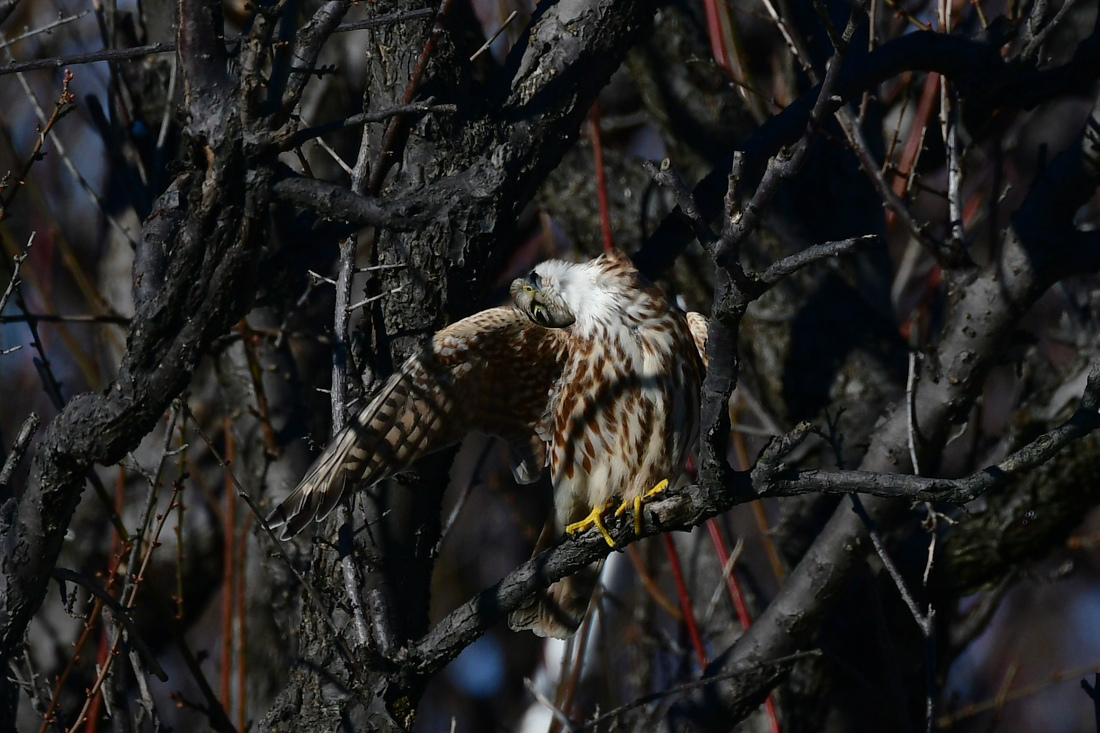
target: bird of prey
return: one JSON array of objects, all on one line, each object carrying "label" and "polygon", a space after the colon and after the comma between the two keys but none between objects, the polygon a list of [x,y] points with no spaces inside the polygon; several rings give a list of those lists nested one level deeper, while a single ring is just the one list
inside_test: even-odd
[{"label": "bird of prey", "polygon": [[[458,442],[470,431],[502,437],[512,448],[514,477],[521,483],[535,482],[548,464],[554,491],[555,512],[534,551],[539,552],[566,532],[574,533],[594,526],[613,544],[600,518],[617,500],[639,520],[641,499],[679,478],[699,429],[699,393],[705,358],[706,317],[678,310],[658,287],[641,276],[626,255],[614,250],[584,264],[547,260],[510,285],[514,305],[485,310],[442,329],[392,376],[380,392],[334,438],[289,497],[267,519],[272,527],[282,527],[285,540],[330,513],[351,490],[371,485],[409,467],[419,457]],[[533,630],[539,636],[569,637],[582,620],[598,575],[598,564],[554,584],[509,618],[512,628]]]}]

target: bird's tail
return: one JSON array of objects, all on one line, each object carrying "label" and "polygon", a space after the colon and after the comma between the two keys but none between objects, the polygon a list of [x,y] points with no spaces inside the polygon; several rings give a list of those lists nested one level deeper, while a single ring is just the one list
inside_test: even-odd
[{"label": "bird's tail", "polygon": [[573,635],[583,620],[598,581],[602,560],[558,581],[538,593],[528,605],[511,613],[508,620],[510,628],[517,631],[529,630],[539,636],[566,639]]},{"label": "bird's tail", "polygon": [[[539,636],[566,639],[573,635],[583,620],[599,578],[602,560],[584,568],[573,575],[563,578],[537,594],[527,605],[509,614],[508,624],[514,631],[529,630]],[[537,555],[556,540],[561,532],[552,520],[547,522],[532,554]]]}]

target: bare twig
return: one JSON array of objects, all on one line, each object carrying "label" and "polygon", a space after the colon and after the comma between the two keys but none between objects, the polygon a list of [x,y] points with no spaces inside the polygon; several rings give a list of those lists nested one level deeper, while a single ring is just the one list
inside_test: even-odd
[{"label": "bare twig", "polygon": [[903,577],[890,557],[881,538],[875,528],[874,522],[865,509],[859,496],[853,493],[850,498],[854,510],[861,518],[868,530],[872,543],[884,566],[898,590],[903,600],[923,634],[928,635],[931,628],[932,617],[921,612]]},{"label": "bare twig", "polygon": [[1090,673],[1100,674],[1100,663],[1096,662],[1068,670],[1056,670],[1046,678],[1027,685],[1000,693],[996,697],[976,703],[967,703],[954,711],[940,716],[936,722],[938,728],[945,730],[953,727],[956,723],[984,712],[998,709],[1007,703],[1033,696],[1040,691],[1060,682],[1074,679]]},{"label": "bare twig", "polygon": [[[138,244],[128,229],[124,227],[99,195],[76,166],[61,139],[54,135],[52,145],[63,164],[104,218],[135,250]],[[28,100],[34,109],[40,125],[44,126],[43,131],[51,126],[63,115],[75,108],[75,95],[68,92],[69,84],[75,76],[67,68],[63,75],[63,91],[55,106],[54,112],[48,116],[40,104],[37,96],[30,86],[24,73],[17,74],[17,78]],[[4,219],[6,204],[0,206],[0,219]],[[10,51],[4,48],[4,53],[10,57]],[[25,179],[21,177],[20,184]]]},{"label": "bare twig", "polygon": [[[8,74],[47,68],[58,68],[105,61],[119,61],[176,51],[177,46],[172,41],[122,49],[110,49],[61,57],[30,60],[21,62],[10,61],[7,65],[0,65],[0,76]],[[409,11],[387,14],[373,18],[340,25],[331,32],[338,33],[374,28],[386,25],[431,17],[436,12],[430,9],[418,9]],[[226,44],[232,46],[239,43],[239,37],[226,37]]]},{"label": "bare twig", "polygon": [[772,659],[748,669],[741,669],[719,674],[706,674],[700,679],[678,685],[665,690],[645,695],[584,722],[584,724],[574,729],[580,731],[595,728],[603,723],[617,718],[627,712],[671,696],[677,695],[721,682],[757,673],[768,667],[788,667],[799,661],[821,656],[821,651],[814,649]]},{"label": "bare twig", "polygon": [[21,426],[0,471],[0,489],[5,488],[9,485],[16,468],[28,449],[32,439],[40,424],[40,419],[37,413],[31,412]]},{"label": "bare twig", "polygon": [[[949,251],[961,252],[964,245],[965,234],[963,229],[961,198],[962,176],[960,160],[958,127],[959,119],[954,84],[949,78],[945,77],[940,80],[940,108],[941,130],[947,154],[947,173],[948,183],[947,192],[949,216],[949,230],[948,245]],[[949,33],[951,28],[951,8],[950,3],[940,1],[940,26],[944,33]]]},{"label": "bare twig", "polygon": [[[345,426],[348,393],[349,345],[350,314],[354,310],[349,304],[357,253],[358,233],[351,233],[340,242],[335,293],[331,387],[331,415],[334,435]],[[338,546],[343,580],[359,644],[364,647],[369,643],[370,635],[364,611],[361,591],[362,579],[354,554],[354,534],[353,517],[346,500],[338,508]],[[361,196],[366,186],[369,173],[370,144],[368,135],[362,133],[355,167],[351,174],[351,191]],[[364,97],[364,105],[369,101]]]},{"label": "bare twig", "polygon": [[778,261],[769,266],[759,277],[760,282],[768,286],[774,285],[783,278],[818,261],[831,258],[861,250],[878,241],[877,235],[864,235],[864,236],[829,242],[814,245]]},{"label": "bare twig", "polygon": [[13,259],[12,274],[3,294],[0,298],[0,314],[2,314],[10,299],[20,283],[19,274],[22,265],[29,255],[29,250],[33,244],[37,232],[32,232],[22,254],[16,255]]},{"label": "bare twig", "polygon": [[513,10],[500,26],[486,42],[476,51],[471,56],[469,61],[472,62],[489,49],[499,36],[506,30],[509,25],[518,15],[519,10]]},{"label": "bare twig", "polygon": [[1050,36],[1062,23],[1076,4],[1078,0],[1063,0],[1063,4],[1052,19],[1038,32],[1032,34],[1020,54],[1021,60],[1028,60],[1034,58],[1038,53],[1042,46]]},{"label": "bare twig", "polygon": [[168,681],[168,676],[142,638],[127,608],[94,581],[80,573],[65,568],[55,567],[51,574],[60,585],[62,594],[65,595],[64,582],[70,582],[75,583],[83,587],[110,608],[114,612],[115,616],[126,629],[130,640],[157,677],[163,682]]},{"label": "bare twig", "polygon": [[709,622],[719,602],[733,572],[734,567],[741,555],[744,547],[744,537],[738,537],[736,544],[726,559],[722,569],[721,577],[716,586],[700,622],[705,625]]},{"label": "bare twig", "polygon": [[943,247],[933,239],[924,226],[916,221],[907,205],[885,180],[879,165],[874,159],[861,128],[858,118],[847,104],[836,111],[835,115],[844,133],[856,156],[861,168],[884,203],[919,243],[939,261],[942,257],[941,251]]},{"label": "bare twig", "polygon": [[1095,723],[1096,730],[1100,733],[1100,673],[1094,673],[1094,684],[1089,684],[1088,680],[1082,679],[1080,683],[1081,687],[1093,703]]},{"label": "bare twig", "polygon": [[959,479],[945,479],[862,471],[776,471],[778,459],[766,458],[767,447],[752,472],[755,482],[774,476],[769,488],[764,490],[766,495],[777,496],[814,491],[829,493],[862,493],[885,497],[906,498],[927,501],[944,501],[961,504],[971,501],[986,491],[1020,473],[1044,463],[1065,447],[1100,427],[1100,362],[1096,363],[1090,373],[1087,386],[1079,408],[1067,421],[1013,453],[999,463]]},{"label": "bare twig", "polygon": [[0,65],[0,76],[4,75],[41,69],[66,67],[103,61],[117,61],[176,51],[176,43],[157,43],[125,49],[112,49],[101,51],[70,55],[70,56],[39,59],[20,62],[10,61],[5,65]]},{"label": "bare twig", "polygon": [[[918,450],[919,429],[917,424],[916,409],[916,388],[918,377],[919,356],[914,344],[911,343],[908,356],[908,369],[906,385],[906,406],[908,430],[908,447],[914,475],[921,476],[921,471]],[[911,333],[911,341],[915,339],[918,329],[914,321]]]},{"label": "bare twig", "polygon": [[290,150],[311,139],[350,127],[361,126],[369,123],[382,121],[399,116],[431,113],[436,114],[451,114],[457,111],[457,104],[437,104],[430,100],[409,103],[374,112],[365,112],[342,119],[296,131],[291,135],[278,142],[280,150]]},{"label": "bare twig", "polygon": [[811,137],[818,129],[824,117],[835,103],[833,99],[847,45],[855,31],[859,15],[858,7],[853,9],[843,36],[843,45],[837,48],[829,62],[802,139],[791,148],[770,159],[764,175],[749,202],[745,204],[736,218],[728,223],[721,237],[713,247],[711,253],[714,260],[724,267],[735,261],[741,241],[756,227],[760,213],[778,192],[780,184],[794,175],[801,167],[808,151]]},{"label": "bare twig", "polygon": [[[39,113],[41,123],[33,149],[23,165],[14,178],[11,190],[6,190],[7,186],[0,185],[0,222],[7,217],[9,208],[17,195],[22,189],[34,164],[43,157],[42,149],[46,139],[57,123],[61,119],[75,108],[75,95],[68,89],[73,76],[70,72],[66,72],[62,80],[62,90],[51,114],[47,118],[37,104],[37,98],[27,89],[28,93]],[[55,141],[55,147],[60,145]]]},{"label": "bare twig", "polygon": [[27,30],[21,34],[8,38],[0,42],[0,49],[9,47],[29,38],[42,34],[51,34],[54,29],[83,18],[92,11],[85,10],[75,15],[66,16],[62,15],[54,20],[42,26],[32,29]]},{"label": "bare twig", "polygon": [[109,314],[98,315],[92,314],[70,314],[66,315],[42,313],[23,313],[18,315],[0,316],[0,324],[7,323],[34,322],[57,323],[83,323],[128,326],[130,322],[130,318],[122,316]]},{"label": "bare twig", "polygon": [[671,189],[682,214],[687,217],[696,236],[703,245],[710,245],[718,238],[703,216],[692,194],[683,181],[671,167],[670,159],[666,158],[661,161],[659,166],[651,161],[645,160],[642,164],[647,173],[660,185]]},{"label": "bare twig", "polygon": [[346,312],[350,313],[355,311],[379,300],[385,297],[399,293],[404,289],[400,286],[387,292],[371,296],[364,299],[353,304],[346,306]]},{"label": "bare twig", "polygon": [[568,731],[575,731],[579,729],[577,723],[570,718],[567,714],[556,705],[540,691],[537,688],[530,679],[525,677],[524,680],[524,686],[541,705],[551,712],[554,718]]},{"label": "bare twig", "polygon": [[265,517],[249,494],[240,483],[231,469],[206,435],[188,406],[184,403],[183,408],[193,426],[219,464],[230,476],[240,497],[247,503],[258,523],[268,537],[276,551],[295,577],[333,634],[333,638],[353,670],[359,670],[358,661],[344,640],[340,630],[326,610],[315,589],[301,574],[286,552],[266,521]]}]

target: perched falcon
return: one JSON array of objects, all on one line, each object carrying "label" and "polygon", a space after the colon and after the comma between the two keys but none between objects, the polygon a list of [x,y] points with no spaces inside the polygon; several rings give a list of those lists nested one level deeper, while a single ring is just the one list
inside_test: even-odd
[{"label": "perched falcon", "polygon": [[[539,540],[536,553],[558,539],[563,531],[576,532],[593,524],[611,541],[599,518],[616,500],[637,513],[641,497],[679,477],[698,431],[699,396],[707,323],[701,314],[680,312],[657,286],[644,279],[624,254],[612,251],[584,264],[547,260],[510,286],[514,306],[492,308],[459,321],[438,332],[422,352],[410,358],[377,395],[338,433],[290,496],[267,518],[272,527],[282,526],[284,540],[301,531],[311,521],[323,518],[353,489],[369,486],[404,469],[421,456],[456,443],[468,432],[478,431],[500,437],[512,446],[515,479],[531,484],[549,464],[554,491],[555,516]],[[580,625],[595,583],[598,565],[555,583],[509,619],[513,628],[529,628],[539,635],[566,638]]]}]

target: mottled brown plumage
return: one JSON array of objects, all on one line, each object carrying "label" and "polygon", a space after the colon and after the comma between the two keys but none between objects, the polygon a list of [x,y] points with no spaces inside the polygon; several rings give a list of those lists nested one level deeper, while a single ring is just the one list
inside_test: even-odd
[{"label": "mottled brown plumage", "polygon": [[[468,432],[479,431],[504,438],[514,448],[516,480],[526,483],[536,480],[544,465],[549,464],[554,491],[555,516],[538,543],[537,552],[557,539],[567,526],[617,499],[632,502],[663,480],[678,479],[698,430],[699,390],[705,356],[706,318],[678,311],[659,288],[642,278],[625,255],[614,251],[585,264],[546,261],[511,286],[515,307],[494,308],[462,320],[438,332],[422,353],[410,358],[380,393],[337,435],[292,494],[268,518],[288,538],[329,513],[351,489],[370,485],[406,468],[420,456],[458,442]],[[598,565],[557,583],[510,617],[512,628],[528,628],[541,635],[568,637],[581,621],[596,580]]]},{"label": "mottled brown plumage", "polygon": [[535,326],[528,317],[514,307],[498,307],[478,313],[439,331],[422,352],[409,358],[370,402],[336,436],[293,491],[267,519],[271,527],[283,526],[282,539],[289,539],[314,520],[324,519],[352,489],[370,486],[408,467],[422,455],[458,443],[467,432],[481,431],[510,441],[517,455],[516,478],[529,482],[536,479],[545,462],[545,442],[535,438],[533,427],[544,415],[548,395],[560,375],[566,340],[564,331]]}]

